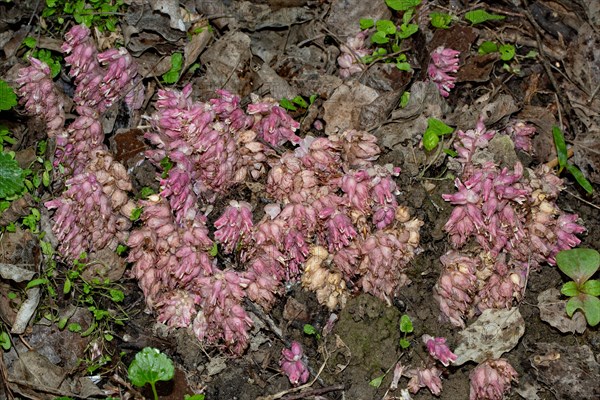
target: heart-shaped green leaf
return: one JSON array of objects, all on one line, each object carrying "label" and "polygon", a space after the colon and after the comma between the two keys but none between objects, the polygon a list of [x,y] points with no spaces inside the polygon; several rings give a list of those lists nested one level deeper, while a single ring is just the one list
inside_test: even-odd
[{"label": "heart-shaped green leaf", "polygon": [[585,282],[593,276],[600,266],[600,253],[593,249],[577,248],[559,252],[556,256],[556,262],[561,271],[564,273],[577,283],[580,288]]}]

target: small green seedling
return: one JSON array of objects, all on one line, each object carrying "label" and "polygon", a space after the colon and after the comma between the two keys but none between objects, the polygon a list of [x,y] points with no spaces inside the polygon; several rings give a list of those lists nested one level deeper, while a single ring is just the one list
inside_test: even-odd
[{"label": "small green seedling", "polygon": [[432,26],[439,29],[448,29],[453,19],[453,16],[449,14],[436,12],[433,12],[429,14],[429,15],[431,23]]},{"label": "small green seedling", "polygon": [[576,310],[581,309],[584,314],[589,325],[593,327],[597,325],[600,321],[600,285],[600,280],[590,279],[598,270],[600,266],[600,253],[594,249],[580,248],[575,249],[560,251],[556,256],[556,262],[561,271],[574,280],[564,284],[561,289],[561,293],[566,296],[570,297],[566,305],[567,316],[572,317]]},{"label": "small green seedling", "polygon": [[403,334],[403,336],[400,340],[399,343],[402,349],[407,349],[410,345],[410,341],[406,338],[414,330],[411,318],[405,314],[401,316],[400,325],[400,330]]},{"label": "small green seedling", "polygon": [[306,335],[313,336],[318,340],[322,339],[321,338],[321,336],[317,330],[313,325],[309,324],[305,324],[303,328],[303,330]]},{"label": "small green seedling", "polygon": [[559,127],[555,126],[553,128],[553,136],[557,152],[559,169],[558,174],[559,174],[565,169],[572,175],[580,186],[589,194],[593,194],[593,188],[590,182],[585,177],[581,171],[573,164],[568,161],[568,152],[563,132]]},{"label": "small green seedling", "polygon": [[365,56],[362,60],[365,64],[369,64],[379,60],[386,62],[394,62],[397,68],[402,71],[411,71],[412,69],[408,60],[406,54],[402,53],[402,41],[415,34],[418,30],[418,25],[411,22],[415,13],[415,7],[421,3],[421,0],[386,0],[386,4],[394,10],[403,12],[401,24],[397,25],[391,20],[384,19],[376,21],[372,19],[360,19],[360,26],[362,30],[375,28],[375,32],[371,35],[370,39],[371,43],[377,46],[370,55]]},{"label": "small green seedling", "polygon": [[455,130],[443,122],[437,119],[433,118],[428,118],[428,126],[423,136],[423,145],[426,150],[430,151],[436,148],[439,142],[441,136],[451,134]]},{"label": "small green seedling", "polygon": [[313,104],[318,95],[314,94],[309,97],[308,103],[301,95],[299,95],[290,100],[284,97],[280,100],[279,105],[283,108],[289,111],[297,111],[299,107],[306,110]]},{"label": "small green seedling", "polygon": [[164,82],[168,84],[172,84],[177,83],[180,77],[180,74],[183,67],[183,56],[180,52],[176,52],[171,55],[171,68],[169,71],[162,75]]},{"label": "small green seedling", "polygon": [[144,387],[148,382],[151,386],[155,400],[158,400],[158,394],[156,390],[156,382],[161,381],[168,381],[174,378],[174,366],[171,360],[165,354],[161,353],[158,349],[147,347],[135,355],[135,358],[130,365],[128,369],[128,376],[132,384],[138,387]]}]

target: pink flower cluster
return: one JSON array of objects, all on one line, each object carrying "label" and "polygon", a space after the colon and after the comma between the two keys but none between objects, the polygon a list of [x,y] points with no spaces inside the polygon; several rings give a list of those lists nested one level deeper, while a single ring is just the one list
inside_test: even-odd
[{"label": "pink flower cluster", "polygon": [[505,358],[496,360],[488,360],[478,365],[470,374],[470,400],[502,400],[504,396],[510,389],[511,383],[517,381],[518,374]]},{"label": "pink flower cluster", "polygon": [[31,115],[41,116],[47,127],[49,137],[55,137],[62,133],[65,121],[64,109],[64,101],[58,92],[52,81],[50,68],[44,63],[37,59],[30,57],[29,59],[31,66],[19,69],[19,76],[17,80],[19,87],[18,93],[27,112]]},{"label": "pink flower cluster", "polygon": [[[564,213],[554,204],[563,182],[544,165],[526,174],[521,164],[517,163],[512,170],[508,168],[499,168],[491,162],[475,163],[475,153],[484,149],[496,132],[487,130],[480,120],[475,130],[458,131],[455,145],[462,168],[461,175],[455,182],[458,192],[441,196],[454,206],[452,213],[444,228],[449,233],[452,245],[460,251],[451,251],[442,257],[443,271],[433,291],[444,316],[457,326],[464,326],[464,320],[487,308],[509,308],[523,297],[529,271],[537,268],[544,262],[554,263],[554,257],[558,251],[576,246],[580,241],[576,235],[586,230],[577,223],[577,215]],[[470,247],[468,251],[459,249]]]},{"label": "pink flower cluster", "polygon": [[442,96],[448,97],[450,91],[455,85],[456,78],[453,74],[457,72],[459,68],[459,58],[460,52],[450,48],[438,47],[431,54],[431,62],[428,67],[428,73],[429,77],[437,86]]},{"label": "pink flower cluster", "polygon": [[292,385],[296,386],[299,384],[303,384],[307,382],[309,377],[309,373],[301,345],[297,341],[293,341],[289,349],[286,348],[282,349],[281,358],[279,362],[282,370],[289,380]]},{"label": "pink flower cluster", "polygon": [[129,177],[123,165],[115,161],[103,143],[104,135],[100,121],[101,114],[117,101],[134,92],[136,96],[130,98],[139,104],[139,98],[143,96],[143,86],[135,87],[134,83],[137,79],[135,66],[126,50],[111,50],[98,54],[91,38],[89,29],[83,26],[74,26],[67,34],[63,49],[67,55],[66,62],[71,66],[70,75],[74,78],[75,86],[74,102],[78,116],[68,127],[64,128],[63,102],[52,82],[48,66],[35,59],[30,59],[31,66],[20,70],[18,82],[20,86],[19,93],[28,112],[42,116],[48,127],[49,136],[56,138],[55,165],[62,163],[73,176],[67,180],[67,190],[59,197],[46,203],[47,208],[56,209],[53,230],[60,241],[60,253],[68,259],[77,259],[82,252],[92,252],[107,248],[114,250],[118,243],[126,240],[131,225],[129,217],[135,205],[127,198],[131,187]]},{"label": "pink flower cluster", "polygon": [[354,74],[364,71],[365,66],[361,59],[367,55],[371,54],[371,50],[366,47],[365,42],[369,34],[369,30],[364,30],[351,37],[349,37],[346,42],[340,46],[341,52],[337,59],[337,61],[340,67],[339,74],[341,78],[347,78]]},{"label": "pink flower cluster", "polygon": [[417,368],[406,371],[406,375],[410,377],[407,387],[411,393],[417,393],[422,388],[427,387],[433,395],[437,396],[441,393],[442,387],[441,375],[443,371],[434,366],[429,368]]},{"label": "pink flower cluster", "polygon": [[533,152],[532,138],[536,132],[536,128],[532,125],[527,124],[521,121],[512,121],[505,129],[506,134],[510,136],[514,143],[516,149],[529,153]]}]

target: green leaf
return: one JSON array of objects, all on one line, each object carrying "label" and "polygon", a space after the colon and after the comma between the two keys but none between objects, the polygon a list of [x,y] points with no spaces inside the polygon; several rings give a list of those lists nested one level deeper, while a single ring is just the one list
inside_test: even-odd
[{"label": "green leaf", "polygon": [[136,354],[135,358],[129,366],[128,371],[129,380],[137,387],[142,387],[147,383],[155,383],[158,381],[168,381],[172,379],[174,375],[174,366],[171,360],[165,354],[161,353],[158,349],[147,347],[140,352]]},{"label": "green leaf", "polygon": [[37,279],[36,279],[29,281],[26,287],[26,289],[28,289],[42,285],[46,285],[49,283],[48,279],[43,278],[39,278]]},{"label": "green leaf", "polygon": [[81,325],[78,323],[70,323],[67,327],[70,332],[80,332],[82,329]]},{"label": "green leaf", "polygon": [[499,15],[491,14],[486,11],[482,9],[472,11],[465,13],[465,19],[472,23],[473,25],[493,20],[502,20],[506,17]]},{"label": "green leaf", "polygon": [[305,99],[302,96],[298,95],[292,99],[293,103],[294,103],[301,107],[306,109],[309,106]]},{"label": "green leaf", "polygon": [[425,150],[430,151],[436,148],[438,144],[440,141],[440,137],[428,129],[423,135],[423,147],[425,147]]},{"label": "green leaf", "polygon": [[3,331],[0,334],[0,346],[6,351],[10,350],[11,346],[12,346],[11,342],[10,337],[7,332]]},{"label": "green leaf", "polygon": [[600,280],[588,280],[582,285],[581,290],[584,293],[594,296],[600,296]]},{"label": "green leaf", "polygon": [[561,289],[561,293],[566,296],[571,297],[577,296],[580,292],[577,285],[574,281],[571,281],[564,284]]},{"label": "green leaf", "polygon": [[501,44],[503,45],[499,46],[498,50],[500,54],[501,60],[505,61],[509,61],[512,60],[515,56],[515,47],[511,44]]},{"label": "green leaf", "polygon": [[400,325],[400,331],[404,333],[409,333],[413,332],[413,325],[411,319],[408,315],[405,314],[401,316]]},{"label": "green leaf", "polygon": [[376,27],[377,31],[385,33],[387,35],[391,35],[395,34],[397,29],[395,25],[392,21],[388,20],[378,20],[376,23]]},{"label": "green leaf", "polygon": [[571,298],[567,303],[566,308],[567,315],[571,317],[577,309],[581,309],[583,312],[589,325],[593,327],[600,323],[600,301],[597,297],[584,294],[580,294],[579,296]]},{"label": "green leaf", "polygon": [[176,52],[171,55],[171,69],[166,73],[162,77],[165,83],[172,84],[176,83],[179,79],[180,72],[182,68],[183,64],[183,56],[180,52]]},{"label": "green leaf", "polygon": [[525,56],[525,58],[536,58],[538,56],[538,52],[534,50],[530,50]]},{"label": "green leaf", "polygon": [[0,152],[0,198],[6,198],[22,192],[26,186],[23,178],[23,171],[18,164],[9,153]]},{"label": "green leaf", "polygon": [[406,62],[397,62],[396,65],[397,68],[402,71],[409,72],[412,70],[410,63]]},{"label": "green leaf", "polygon": [[120,256],[124,254],[129,248],[128,246],[121,244],[117,245],[116,254]]},{"label": "green leaf", "polygon": [[449,149],[445,148],[447,149],[443,149],[444,153],[446,153],[448,156],[453,157],[453,158],[458,156],[458,154],[455,150]]},{"label": "green leaf", "polygon": [[568,172],[573,176],[578,183],[588,194],[592,194],[593,193],[593,189],[592,184],[588,181],[580,170],[575,165],[568,163],[567,163],[566,167]]},{"label": "green leaf", "polygon": [[478,54],[480,55],[484,55],[496,52],[498,51],[498,47],[496,43],[491,41],[485,41],[483,42],[482,42],[478,50]]},{"label": "green leaf", "polygon": [[210,250],[209,251],[209,255],[213,257],[216,257],[218,254],[218,246],[216,242],[214,242]]},{"label": "green leaf", "polygon": [[0,111],[8,110],[17,105],[17,98],[15,93],[11,87],[10,87],[6,81],[0,79]]},{"label": "green leaf", "polygon": [[143,211],[143,207],[135,207],[131,213],[130,218],[131,221],[137,221],[141,216]]},{"label": "green leaf", "polygon": [[553,126],[552,130],[554,141],[556,148],[558,157],[559,165],[559,173],[566,167],[567,163],[567,149],[566,144],[562,130],[558,126]]},{"label": "green leaf", "polygon": [[36,47],[37,41],[35,38],[31,37],[27,37],[23,40],[22,45],[31,49],[32,49]]},{"label": "green leaf", "polygon": [[380,387],[385,376],[385,374],[374,379],[369,382],[369,385],[373,387],[378,388]]},{"label": "green leaf", "polygon": [[122,291],[118,289],[110,289],[109,291],[111,299],[114,302],[121,302],[123,301],[125,297],[123,291]]},{"label": "green leaf", "polygon": [[72,287],[72,283],[70,279],[67,277],[64,284],[63,289],[63,294],[66,294],[70,293]]},{"label": "green leaf", "polygon": [[600,253],[594,249],[582,248],[573,249],[560,251],[556,256],[556,262],[560,270],[577,283],[580,288],[585,282],[593,276],[600,266]]},{"label": "green leaf", "polygon": [[204,400],[206,395],[202,394],[186,395],[188,394],[184,395],[184,400]]},{"label": "green leaf", "polygon": [[154,194],[155,194],[155,190],[149,187],[143,187],[140,191],[139,197],[142,199],[148,199],[148,197]]},{"label": "green leaf", "polygon": [[286,98],[282,98],[279,103],[280,106],[285,109],[289,111],[296,111],[297,109],[297,108],[290,100]]},{"label": "green leaf", "polygon": [[418,31],[418,25],[416,24],[410,24],[406,25],[404,24],[400,26],[400,32],[397,33],[397,36],[402,39],[405,39],[411,36]]},{"label": "green leaf", "polygon": [[427,130],[429,130],[439,136],[445,135],[454,132],[454,128],[451,127],[447,125],[443,122],[442,121],[435,118],[428,118],[428,125]]},{"label": "green leaf", "polygon": [[415,10],[414,8],[410,8],[403,14],[402,19],[403,25],[407,25],[409,23],[413,16]]},{"label": "green leaf", "polygon": [[410,99],[410,93],[409,91],[405,91],[402,95],[400,101],[400,106],[401,108],[405,108],[407,106]]},{"label": "green leaf", "polygon": [[423,138],[423,144],[424,148],[428,151],[435,149],[439,142],[439,138],[436,134],[431,131],[428,130],[424,133]]},{"label": "green leaf", "polygon": [[368,29],[374,26],[374,21],[373,19],[369,19],[361,18],[359,21],[360,24],[360,28],[363,30]]},{"label": "green leaf", "polygon": [[410,343],[407,339],[403,338],[401,338],[399,342],[400,345],[402,349],[406,349],[410,347]]},{"label": "green leaf", "polygon": [[429,14],[432,26],[439,29],[448,29],[452,20],[452,16],[448,14],[436,12],[433,12]]},{"label": "green leaf", "polygon": [[306,324],[303,326],[303,330],[305,334],[310,335],[318,335],[318,332],[314,326],[310,324]]},{"label": "green leaf", "polygon": [[397,11],[405,11],[420,4],[421,4],[421,0],[385,0],[387,6]]},{"label": "green leaf", "polygon": [[314,94],[309,97],[309,103],[310,105],[314,104],[314,103],[318,96],[317,94]]},{"label": "green leaf", "polygon": [[374,43],[381,44],[385,44],[389,42],[389,40],[384,32],[378,31],[371,36],[371,42]]}]

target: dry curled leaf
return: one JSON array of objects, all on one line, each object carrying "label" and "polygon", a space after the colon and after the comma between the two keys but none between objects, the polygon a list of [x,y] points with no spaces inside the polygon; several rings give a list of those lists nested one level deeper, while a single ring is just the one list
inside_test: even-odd
[{"label": "dry curled leaf", "polygon": [[458,357],[453,365],[461,365],[468,361],[474,361],[480,363],[489,358],[496,359],[501,357],[504,353],[509,351],[515,347],[525,331],[525,322],[517,308],[510,309],[490,309],[484,310],[480,317],[471,325],[459,333],[462,338],[458,346],[454,352]]}]

